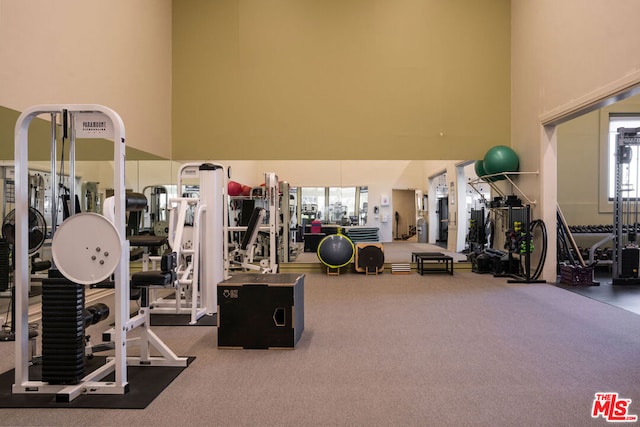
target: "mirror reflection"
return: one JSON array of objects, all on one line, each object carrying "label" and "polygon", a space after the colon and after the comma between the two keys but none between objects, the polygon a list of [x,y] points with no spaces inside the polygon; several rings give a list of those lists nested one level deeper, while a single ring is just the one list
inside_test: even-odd
[{"label": "mirror reflection", "polygon": [[[226,181],[239,183],[240,192],[229,198],[227,210],[228,226],[245,227],[249,214],[245,209],[244,222],[241,218],[243,200],[254,200],[254,206],[268,207],[263,192],[266,172],[274,171],[280,183],[286,183],[286,203],[278,206],[279,220],[288,245],[280,244],[278,262],[295,262],[298,253],[313,252],[319,236],[365,228],[375,234],[375,240],[382,242],[402,241],[431,243],[460,253],[468,244],[466,238],[470,211],[477,209],[480,195],[470,186],[460,199],[449,192],[454,188],[466,188],[466,181],[476,179],[471,162],[436,161],[224,161]],[[64,219],[70,206],[71,188],[75,191],[75,204],[81,212],[101,212],[106,198],[113,194],[113,160],[82,160],[76,162],[74,179],[70,181],[68,165],[63,169],[58,161],[56,176],[52,177],[50,161],[34,161],[29,163],[30,185],[30,199],[33,206],[42,211],[49,230],[53,220],[52,214],[55,209],[57,224]],[[198,181],[186,182],[178,192],[177,175],[182,163],[168,160],[133,160],[125,162],[126,191],[142,194],[146,200],[146,207],[135,225],[129,227],[130,233],[167,235],[171,199],[198,195]],[[3,219],[12,209],[13,163],[5,162],[0,165]],[[256,260],[263,253],[268,254],[268,241],[262,231],[257,237],[265,250],[256,250]],[[453,188],[451,183],[460,167],[465,170]],[[53,204],[53,185],[58,189],[60,202]],[[262,219],[262,227],[268,227],[269,214]],[[242,237],[243,230],[236,230],[235,243]],[[489,185],[480,188],[486,198]]]},{"label": "mirror reflection", "polygon": [[298,222],[302,224],[317,220],[327,224],[347,226],[367,225],[368,191],[368,186],[355,186],[353,187],[306,187],[292,188],[292,195],[295,200],[299,200],[297,212]]}]

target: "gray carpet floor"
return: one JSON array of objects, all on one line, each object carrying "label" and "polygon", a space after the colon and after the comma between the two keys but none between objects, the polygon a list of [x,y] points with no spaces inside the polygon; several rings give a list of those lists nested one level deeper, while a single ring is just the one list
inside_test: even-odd
[{"label": "gray carpet floor", "polygon": [[[197,357],[145,410],[0,409],[0,426],[196,426],[536,426],[565,426],[606,425],[605,419],[590,417],[596,392],[618,392],[621,398],[632,399],[628,413],[640,415],[640,315],[546,284],[508,284],[506,279],[458,271],[453,275],[355,275],[327,276],[318,272],[305,275],[305,331],[295,350],[225,350],[216,348],[216,327],[157,327],[153,330],[179,355]],[[13,368],[13,343],[0,343],[0,371]]]}]

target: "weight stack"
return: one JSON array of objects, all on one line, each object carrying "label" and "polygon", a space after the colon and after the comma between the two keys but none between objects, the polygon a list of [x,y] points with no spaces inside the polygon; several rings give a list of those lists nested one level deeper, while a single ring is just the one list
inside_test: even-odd
[{"label": "weight stack", "polygon": [[7,291],[9,288],[9,277],[10,271],[9,256],[10,252],[9,248],[9,244],[6,239],[7,238],[0,237],[0,292]]},{"label": "weight stack", "polygon": [[84,286],[70,281],[64,278],[47,278],[42,281],[42,381],[54,384],[76,384],[85,376],[84,339],[84,311],[85,295]]},{"label": "weight stack", "polygon": [[624,278],[638,278],[638,271],[640,267],[640,248],[631,247],[629,248],[622,248],[621,267],[622,272],[620,276]]}]

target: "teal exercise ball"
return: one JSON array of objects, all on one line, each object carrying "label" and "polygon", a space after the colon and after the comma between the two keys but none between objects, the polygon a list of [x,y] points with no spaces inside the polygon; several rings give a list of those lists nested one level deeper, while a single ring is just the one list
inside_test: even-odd
[{"label": "teal exercise ball", "polygon": [[484,161],[482,160],[476,160],[474,164],[474,169],[477,176],[477,177],[482,179],[485,181],[492,181],[495,179],[493,178],[486,178],[484,177],[488,174],[487,173],[484,168]]},{"label": "teal exercise ball", "polygon": [[[485,155],[483,162],[483,166],[486,173],[490,175],[493,174],[509,172],[517,172],[519,169],[519,159],[514,150],[507,146],[501,145],[490,148]],[[493,177],[496,180],[504,179],[504,176]]]}]

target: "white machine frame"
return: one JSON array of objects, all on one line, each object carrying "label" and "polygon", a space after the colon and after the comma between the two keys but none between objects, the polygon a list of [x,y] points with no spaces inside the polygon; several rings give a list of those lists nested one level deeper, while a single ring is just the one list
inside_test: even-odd
[{"label": "white machine frame", "polygon": [[[55,394],[58,401],[70,401],[82,394],[125,394],[128,389],[127,365],[187,367],[188,358],[178,356],[151,331],[148,310],[142,310],[131,319],[129,311],[129,243],[126,239],[125,198],[125,129],[121,117],[110,108],[95,104],[85,104],[71,105],[55,104],[34,106],[27,109],[19,116],[15,128],[15,173],[16,247],[15,278],[16,300],[15,379],[12,389],[13,394]],[[73,120],[87,120],[81,129],[83,138],[102,138],[114,140],[114,182],[115,210],[114,225],[120,237],[120,258],[113,273],[115,289],[115,327],[112,333],[115,355],[108,358],[106,364],[82,378],[79,383],[74,385],[54,384],[29,379],[29,367],[30,363],[28,311],[30,275],[28,249],[28,215],[28,129],[33,119],[42,114],[50,114],[52,131],[51,150],[52,177],[56,175],[56,117],[68,113],[70,118],[70,141],[69,176],[75,176],[75,143],[76,131]],[[127,333],[140,327],[140,338],[133,338],[140,344],[140,356],[127,357]],[[158,350],[161,356],[150,356],[150,346]],[[116,378],[112,381],[102,381],[111,372]],[[97,129],[90,126],[97,121],[104,125]],[[71,200],[75,199],[74,186],[71,186]],[[74,203],[71,203],[71,220],[75,211]],[[54,194],[52,200],[55,204],[58,194]],[[52,234],[56,227],[53,219]]]},{"label": "white machine frame", "polygon": [[[225,237],[224,192],[226,184],[224,177],[224,168],[221,164],[207,163],[185,163],[179,168],[177,180],[178,194],[182,194],[183,181],[187,178],[199,180],[199,197],[177,197],[168,199],[169,219],[168,243],[178,257],[178,282],[173,299],[158,298],[155,290],[151,288],[150,310],[155,314],[190,314],[189,324],[195,324],[202,316],[217,314],[217,284],[225,279],[225,272],[223,262],[223,241]],[[190,248],[185,246],[185,221],[187,210],[194,207],[193,235]]]},{"label": "white machine frame", "polygon": [[[274,172],[265,173],[265,184],[269,215],[269,222],[268,226],[259,226],[259,231],[265,231],[269,232],[269,259],[259,265],[253,264],[252,248],[247,249],[247,255],[239,265],[245,270],[258,270],[263,273],[278,273],[278,267],[277,259],[278,243],[279,217],[279,186],[278,177]],[[229,272],[231,264],[239,264],[231,259],[238,251],[230,250],[227,243],[225,253],[225,269]],[[247,226],[228,226],[227,231],[247,231]],[[285,234],[284,238],[289,238]],[[225,242],[229,242],[227,237]]]}]

